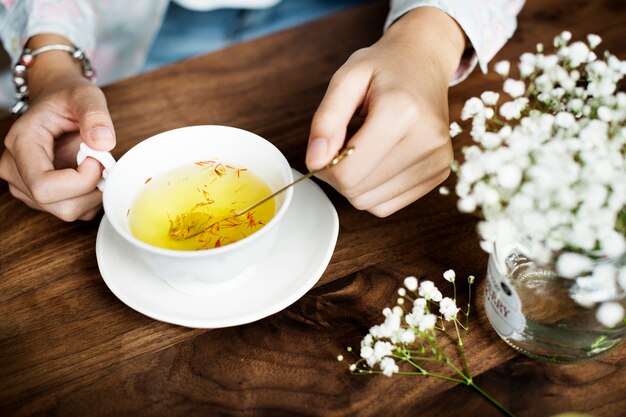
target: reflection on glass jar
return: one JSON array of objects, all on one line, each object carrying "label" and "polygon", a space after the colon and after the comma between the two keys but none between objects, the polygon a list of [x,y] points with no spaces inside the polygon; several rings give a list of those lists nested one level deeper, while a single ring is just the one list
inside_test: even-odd
[{"label": "reflection on glass jar", "polygon": [[[571,363],[595,358],[618,345],[626,335],[626,325],[624,321],[612,328],[607,328],[596,319],[597,304],[588,308],[576,303],[572,297],[576,281],[559,276],[552,268],[538,265],[517,250],[508,251],[506,255],[495,251],[490,255],[485,288],[484,306],[490,322],[502,339],[515,349],[531,357],[557,363]],[[623,291],[614,300],[626,308],[626,297]]]}]

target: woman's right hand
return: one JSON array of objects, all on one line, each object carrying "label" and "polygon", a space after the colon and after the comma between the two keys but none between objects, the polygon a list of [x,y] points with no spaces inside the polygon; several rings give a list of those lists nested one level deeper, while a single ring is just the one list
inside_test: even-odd
[{"label": "woman's right hand", "polygon": [[[12,126],[4,141],[6,148],[0,159],[0,177],[8,182],[11,194],[32,208],[48,212],[65,221],[94,219],[101,207],[102,194],[96,187],[102,172],[102,167],[98,161],[88,157],[80,166],[76,167],[76,156],[81,140],[94,150],[109,151],[115,147],[115,134],[104,95],[99,88],[83,77],[80,66],[66,51],[50,51],[37,56],[28,71],[28,82],[30,93],[30,108]],[[30,39],[28,46],[32,49],[49,44],[69,44],[65,39],[56,35],[38,35]]]}]

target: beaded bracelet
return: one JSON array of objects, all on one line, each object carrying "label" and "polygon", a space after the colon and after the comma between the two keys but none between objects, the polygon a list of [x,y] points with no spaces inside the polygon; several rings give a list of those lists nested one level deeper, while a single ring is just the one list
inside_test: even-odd
[{"label": "beaded bracelet", "polygon": [[33,50],[29,49],[24,49],[18,61],[12,68],[13,82],[16,89],[15,97],[17,101],[9,110],[13,115],[18,116],[24,113],[29,107],[28,101],[29,93],[26,76],[27,70],[33,63],[35,57],[43,53],[56,50],[68,52],[72,58],[81,63],[82,71],[83,75],[91,81],[95,82],[95,73],[85,52],[81,49],[74,46],[59,44],[51,44]]}]

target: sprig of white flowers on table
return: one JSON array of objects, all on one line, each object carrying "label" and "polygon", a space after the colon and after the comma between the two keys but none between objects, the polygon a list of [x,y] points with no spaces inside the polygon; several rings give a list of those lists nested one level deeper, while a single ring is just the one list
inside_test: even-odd
[{"label": "sprig of white flowers on table", "polygon": [[[385,308],[382,313],[385,318],[383,323],[371,327],[368,334],[362,339],[358,359],[349,365],[350,371],[355,374],[383,374],[389,377],[395,374],[404,375],[421,375],[464,384],[472,387],[507,415],[514,415],[474,383],[466,359],[462,337],[469,329],[468,319],[470,311],[471,287],[474,281],[474,276],[468,276],[469,290],[467,309],[464,311],[457,306],[456,287],[456,274],[452,269],[443,274],[444,279],[452,284],[454,290],[452,298],[444,297],[433,281],[425,280],[418,282],[416,277],[407,277],[404,281],[404,286],[398,289],[397,304],[392,308]],[[446,353],[441,339],[452,341],[461,363],[456,365],[454,358]],[[443,363],[451,371],[452,376],[428,370],[428,365],[434,362]],[[343,355],[339,355],[337,360],[344,361]]]},{"label": "sprig of white flowers on table", "polygon": [[[522,53],[519,63],[520,80],[509,78],[510,62],[501,60],[494,69],[505,78],[502,90],[511,98],[502,102],[498,93],[489,90],[465,102],[461,115],[463,121],[471,121],[471,135],[475,144],[464,149],[464,162],[459,166],[456,192],[459,197],[458,208],[464,212],[480,211],[484,220],[478,225],[482,248],[490,253],[496,244],[521,243],[526,255],[540,263],[555,264],[559,275],[576,280],[570,295],[581,305],[591,307],[598,304],[597,319],[606,326],[613,327],[624,320],[624,307],[614,300],[623,297],[626,290],[626,267],[620,259],[626,256],[626,93],[616,90],[626,71],[626,62],[605,51],[601,60],[594,51],[602,39],[596,35],[589,35],[586,42],[570,42],[572,35],[567,30],[554,39],[555,54],[545,54],[543,46],[538,44],[536,53]],[[450,135],[454,136],[462,130],[456,122],[450,125]]]}]

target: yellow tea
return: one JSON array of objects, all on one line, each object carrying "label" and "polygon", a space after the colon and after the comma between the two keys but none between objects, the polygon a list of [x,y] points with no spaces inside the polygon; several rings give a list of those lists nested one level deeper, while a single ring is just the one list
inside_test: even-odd
[{"label": "yellow tea", "polygon": [[[265,182],[245,168],[237,167],[215,160],[197,162],[171,171],[158,178],[147,178],[144,188],[137,196],[128,214],[132,234],[141,241],[158,247],[177,250],[200,250],[224,246],[240,240],[262,228],[275,214],[274,200],[270,200],[251,211],[238,217],[233,217],[234,214],[271,194],[271,190]],[[174,230],[184,229],[188,234],[181,237],[170,232]]]}]

